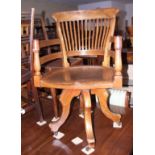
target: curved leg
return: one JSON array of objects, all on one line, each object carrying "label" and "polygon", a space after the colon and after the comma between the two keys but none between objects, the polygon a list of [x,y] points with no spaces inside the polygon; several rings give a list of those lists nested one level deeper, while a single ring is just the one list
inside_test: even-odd
[{"label": "curved leg", "polygon": [[83,90],[85,91],[82,91],[83,96],[85,104],[84,103],[85,109],[84,115],[85,117],[85,127],[87,138],[88,146],[90,147],[94,147],[95,145],[95,141],[92,125],[91,110],[91,103],[90,94],[88,90]]},{"label": "curved leg", "polygon": [[51,88],[51,90],[50,88],[51,94],[53,98],[53,104],[54,114],[55,118],[58,118],[58,102],[56,94],[56,89],[55,88]]},{"label": "curved leg", "polygon": [[92,90],[91,93],[96,95],[98,97],[100,105],[102,111],[105,115],[105,116],[115,122],[120,122],[121,116],[120,114],[115,114],[110,111],[108,105],[107,106],[108,93],[106,89],[94,89],[96,90]]},{"label": "curved leg", "polygon": [[74,97],[79,95],[80,94],[80,90],[71,90],[65,89],[67,90],[63,90],[62,95],[61,93],[60,99],[62,106],[62,114],[59,120],[55,121],[56,122],[51,122],[49,125],[50,128],[52,132],[56,133],[62,125],[63,125],[67,118],[69,114],[70,108],[70,103],[73,98]]}]

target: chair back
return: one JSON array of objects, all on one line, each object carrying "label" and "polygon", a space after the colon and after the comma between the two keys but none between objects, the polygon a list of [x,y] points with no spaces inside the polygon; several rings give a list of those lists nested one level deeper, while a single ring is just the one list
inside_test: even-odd
[{"label": "chair back", "polygon": [[[32,62],[33,58],[32,48],[33,48],[34,32],[34,23],[35,9],[33,8],[31,8],[31,13],[26,12],[22,12],[21,19],[21,48],[22,48],[21,50],[22,54],[21,52],[22,62],[21,60],[22,64],[24,62],[25,64],[25,61],[22,60],[26,60],[28,61],[27,64],[28,64],[31,71],[33,72],[33,66],[31,62]],[[26,54],[24,53],[27,52]]]},{"label": "chair back", "polygon": [[[22,12],[21,15],[21,53],[22,61],[20,61],[25,63],[23,64],[27,63],[24,61],[27,60],[29,61],[27,62],[30,66],[30,69],[33,74],[33,54],[32,50],[33,46],[33,42],[34,38],[37,39],[43,39],[48,40],[48,37],[47,32],[45,26],[45,22],[43,16],[40,14],[36,14],[35,12],[35,8],[31,8],[31,12]],[[38,35],[35,31],[35,27],[37,26],[41,27],[42,31],[42,35]]]},{"label": "chair back", "polygon": [[69,64],[67,60],[68,56],[78,56],[91,55],[93,56],[104,55],[104,59],[102,62],[103,66],[105,66],[109,65],[109,55],[108,53],[111,48],[112,38],[114,34],[116,16],[119,11],[117,8],[106,8],[106,9],[84,10],[75,11],[59,12],[53,14],[52,17],[55,19],[56,23],[58,36],[60,40],[61,49],[63,53],[64,68],[69,66]]}]

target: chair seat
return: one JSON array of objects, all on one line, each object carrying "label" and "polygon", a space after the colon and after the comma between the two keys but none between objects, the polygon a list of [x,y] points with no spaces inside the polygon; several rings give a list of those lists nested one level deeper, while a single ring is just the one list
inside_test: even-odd
[{"label": "chair seat", "polygon": [[23,68],[21,70],[21,84],[23,84],[30,80],[31,76],[31,74],[30,70]]},{"label": "chair seat", "polygon": [[49,72],[42,77],[41,82],[41,86],[58,88],[63,89],[61,88],[68,89],[84,89],[103,88],[112,87],[113,83],[114,75],[114,69],[110,67],[92,66],[75,66],[77,67],[61,68],[57,68],[57,69],[50,72]]}]

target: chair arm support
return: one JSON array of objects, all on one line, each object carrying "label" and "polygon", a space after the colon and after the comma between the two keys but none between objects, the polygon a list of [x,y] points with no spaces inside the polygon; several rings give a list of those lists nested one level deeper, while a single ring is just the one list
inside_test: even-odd
[{"label": "chair arm support", "polygon": [[116,36],[114,37],[114,41],[115,55],[115,74],[116,76],[119,75],[117,76],[121,75],[122,67],[122,60],[121,56],[122,44],[122,37],[120,36]]},{"label": "chair arm support", "polygon": [[120,36],[115,36],[114,38],[114,42],[115,56],[115,70],[114,81],[114,85],[116,88],[120,88],[122,85],[122,72],[121,74],[122,68],[122,60],[121,56],[122,46],[122,37]]},{"label": "chair arm support", "polygon": [[34,85],[36,86],[40,86],[40,85],[41,71],[40,73],[41,68],[39,54],[39,49],[40,51],[39,44],[39,40],[34,40],[33,43],[33,47],[34,59],[33,63],[34,69]]}]

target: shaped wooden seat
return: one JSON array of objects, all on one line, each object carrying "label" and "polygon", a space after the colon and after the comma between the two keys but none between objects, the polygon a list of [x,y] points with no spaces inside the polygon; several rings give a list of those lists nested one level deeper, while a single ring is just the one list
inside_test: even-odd
[{"label": "shaped wooden seat", "polygon": [[79,89],[80,86],[80,89],[86,89],[101,88],[106,87],[108,88],[113,86],[114,74],[114,69],[109,67],[93,66],[77,66],[79,67],[60,68],[55,68],[55,70],[44,75],[40,82],[41,82],[41,87],[49,86],[52,87],[58,88],[60,89],[68,87],[66,88],[68,89]]}]

